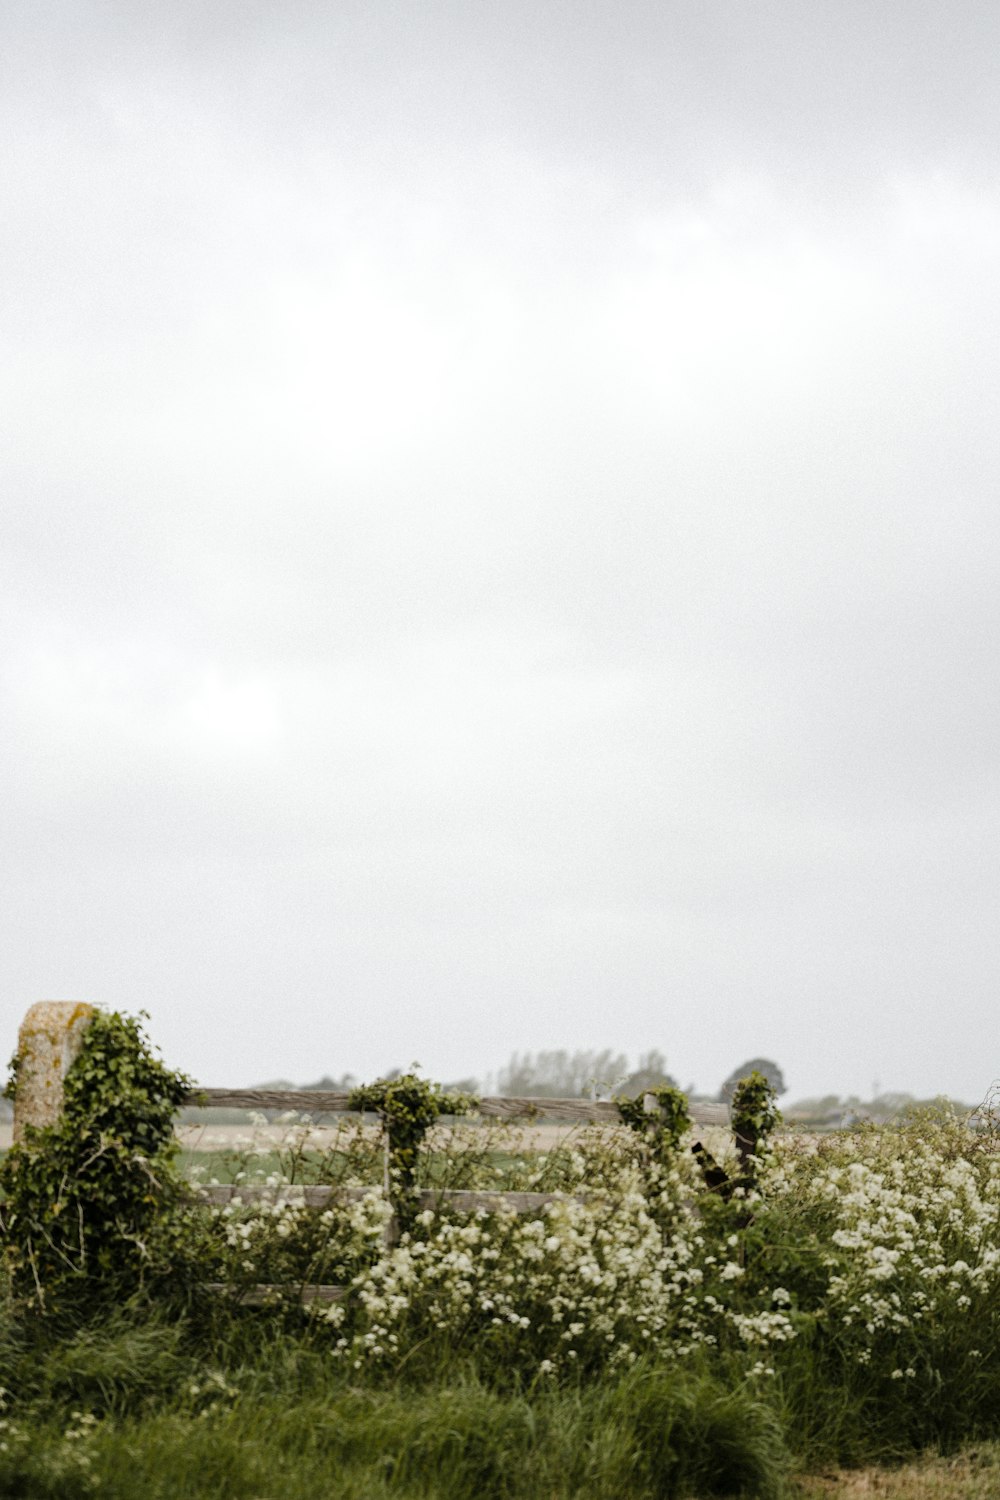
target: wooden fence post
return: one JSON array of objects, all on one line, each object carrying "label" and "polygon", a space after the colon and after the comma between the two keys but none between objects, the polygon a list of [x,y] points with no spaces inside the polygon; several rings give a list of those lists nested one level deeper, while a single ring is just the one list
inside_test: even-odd
[{"label": "wooden fence post", "polygon": [[81,1047],[84,1034],[95,1013],[94,1006],[76,1002],[44,1001],[33,1005],[26,1014],[18,1033],[18,1067],[14,1111],[13,1139],[15,1143],[22,1141],[26,1125],[40,1128],[57,1123],[62,1110],[64,1078]]}]

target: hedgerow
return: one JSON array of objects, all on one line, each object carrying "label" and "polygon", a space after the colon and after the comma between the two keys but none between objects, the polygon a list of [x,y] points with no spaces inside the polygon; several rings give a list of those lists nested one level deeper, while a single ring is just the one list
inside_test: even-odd
[{"label": "hedgerow", "polygon": [[[757,1435],[782,1430],[791,1446],[815,1458],[857,1458],[996,1433],[1000,1428],[1000,1151],[996,1130],[973,1131],[944,1110],[885,1127],[814,1138],[774,1132],[777,1116],[766,1080],[751,1078],[735,1092],[733,1130],[710,1132],[693,1147],[683,1098],[672,1091],[652,1116],[645,1098],[619,1104],[628,1129],[586,1127],[541,1151],[515,1127],[445,1118],[475,1107],[413,1077],[366,1087],[353,1102],[380,1113],[390,1149],[387,1181],[378,1134],[355,1119],[344,1120],[325,1153],[313,1150],[310,1123],[296,1125],[278,1166],[253,1142],[231,1167],[232,1200],[214,1208],[193,1204],[197,1179],[182,1180],[172,1146],[171,1117],[188,1081],[161,1068],[136,1024],[102,1016],[69,1077],[64,1121],[12,1151],[2,1167],[5,1275],[21,1301],[45,1312],[67,1303],[67,1288],[145,1290],[147,1303],[189,1331],[159,1366],[200,1359],[198,1339],[220,1339],[190,1401],[214,1412],[240,1393],[239,1357],[253,1366],[262,1331],[270,1328],[351,1388],[440,1388],[460,1372],[506,1398],[625,1387],[632,1371],[688,1389],[739,1392],[747,1410],[770,1413]],[[460,1212],[444,1196],[417,1203],[420,1187],[551,1191],[553,1200],[528,1213],[497,1206]],[[242,1307],[239,1294],[260,1282],[286,1284],[290,1295],[275,1307]],[[299,1307],[297,1286],[333,1282],[345,1288],[340,1302]],[[306,1177],[334,1189],[325,1207],[310,1209],[291,1190]],[[747,1493],[775,1494],[777,1467],[768,1460],[767,1477]],[[0,1379],[11,1414],[22,1398],[5,1377],[0,1349]],[[231,1288],[230,1300],[198,1291],[207,1281]],[[199,1308],[198,1336],[185,1321],[187,1304]],[[96,1397],[77,1408],[103,1422]]]},{"label": "hedgerow", "polygon": [[[885,1431],[932,1431],[944,1441],[1000,1409],[1000,1157],[954,1118],[942,1115],[883,1130],[811,1139],[782,1134],[754,1156],[752,1183],[735,1142],[714,1140],[715,1159],[733,1187],[727,1196],[707,1186],[699,1161],[683,1148],[665,1155],[645,1134],[587,1128],[549,1152],[504,1151],[504,1132],[492,1130],[493,1156],[504,1161],[502,1182],[477,1163],[479,1185],[559,1188],[565,1195],[531,1215],[503,1209],[461,1214],[443,1204],[419,1212],[394,1246],[382,1234],[391,1206],[377,1188],[359,1203],[337,1203],[318,1214],[294,1203],[229,1205],[217,1213],[217,1232],[232,1255],[232,1275],[268,1280],[279,1242],[288,1273],[306,1282],[341,1275],[349,1289],[344,1301],[313,1316],[328,1333],[330,1357],[357,1372],[438,1367],[461,1352],[496,1380],[557,1380],[624,1366],[649,1356],[679,1364],[704,1354],[738,1369],[740,1378],[792,1392],[806,1365],[886,1413]],[[325,1237],[319,1260],[313,1239],[319,1222]]]}]

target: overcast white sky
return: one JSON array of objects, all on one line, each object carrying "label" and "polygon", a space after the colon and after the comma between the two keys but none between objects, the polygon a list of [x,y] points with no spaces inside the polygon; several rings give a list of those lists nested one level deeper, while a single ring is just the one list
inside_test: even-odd
[{"label": "overcast white sky", "polygon": [[7,0],[0,15],[2,435],[0,454],[1,1015],[9,1053],[24,1009],[44,997],[145,1009],[168,1061],[217,1086],[419,1063],[441,1078],[493,1070],[516,1048],[662,1048],[680,1081],[712,1090],[748,1054],[775,1056],[794,1094],[886,1088],[979,1098],[1000,1071],[1000,746],[997,391],[1000,223],[1000,12],[992,0],[789,0],[454,3]]}]

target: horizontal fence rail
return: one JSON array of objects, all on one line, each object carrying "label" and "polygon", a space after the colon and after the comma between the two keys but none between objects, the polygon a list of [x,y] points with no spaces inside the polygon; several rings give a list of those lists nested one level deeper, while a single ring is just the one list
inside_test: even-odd
[{"label": "horizontal fence rail", "polygon": [[[333,1185],[290,1185],[278,1186],[230,1184],[198,1185],[196,1192],[199,1198],[212,1205],[298,1205],[319,1209],[330,1203],[356,1202],[383,1189],[375,1185],[344,1188]],[[480,1210],[494,1211],[499,1205],[520,1213],[536,1211],[553,1202],[562,1201],[586,1202],[592,1195],[587,1193],[541,1192],[502,1190],[422,1189],[413,1195],[421,1209],[453,1208],[463,1212]]]},{"label": "horizontal fence rail", "polygon": [[[351,1093],[338,1091],[275,1090],[202,1088],[190,1090],[184,1102],[189,1107],[292,1111],[315,1115],[353,1112],[350,1105]],[[621,1124],[621,1117],[615,1101],[594,1101],[570,1098],[487,1096],[480,1099],[471,1112],[471,1118],[510,1120],[538,1120],[574,1124],[596,1123]],[[727,1125],[729,1120],[728,1105],[710,1102],[696,1102],[688,1106],[693,1123],[701,1125]]]}]

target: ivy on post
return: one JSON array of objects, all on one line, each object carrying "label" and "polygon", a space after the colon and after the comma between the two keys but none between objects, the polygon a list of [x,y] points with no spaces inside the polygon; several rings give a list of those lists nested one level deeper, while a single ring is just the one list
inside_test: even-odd
[{"label": "ivy on post", "polygon": [[59,1041],[72,1027],[50,1033],[41,1047],[35,1007],[29,1014],[29,1044],[14,1057],[8,1089],[20,1111],[21,1136],[0,1164],[0,1233],[2,1252],[13,1289],[44,1312],[72,1295],[116,1295],[138,1287],[152,1274],[169,1272],[180,1249],[172,1233],[170,1212],[180,1201],[184,1185],[174,1166],[173,1116],[192,1083],[185,1075],[168,1070],[152,1051],[136,1018],[80,1007],[89,1013],[57,1096],[52,1087],[40,1090],[46,1106],[29,1117],[23,1103],[48,1066],[66,1054]]},{"label": "ivy on post", "polygon": [[386,1152],[385,1186],[395,1219],[389,1228],[387,1237],[391,1243],[412,1222],[416,1209],[415,1180],[419,1148],[428,1129],[442,1116],[468,1113],[475,1108],[478,1101],[472,1095],[445,1092],[440,1085],[431,1083],[411,1072],[389,1080],[380,1080],[353,1090],[349,1098],[348,1108],[359,1111],[374,1111],[379,1115],[384,1133]]},{"label": "ivy on post", "polygon": [[676,1211],[676,1195],[672,1186],[677,1168],[681,1144],[692,1124],[686,1095],[674,1085],[665,1083],[633,1097],[619,1096],[614,1099],[621,1120],[643,1139],[643,1166],[650,1209],[664,1236],[672,1232]]},{"label": "ivy on post", "polygon": [[754,1071],[736,1085],[731,1103],[731,1123],[742,1170],[748,1187],[752,1187],[756,1179],[755,1162],[766,1146],[769,1135],[781,1121],[781,1115],[776,1103],[776,1089],[760,1072]]},{"label": "ivy on post", "polygon": [[[782,1118],[776,1104],[776,1091],[772,1083],[761,1073],[755,1070],[736,1084],[731,1103],[731,1123],[742,1173],[733,1185],[742,1188],[744,1198],[749,1197],[756,1187],[758,1160],[768,1146],[768,1138]],[[738,1216],[737,1229],[746,1231],[753,1222],[753,1210],[746,1205]],[[745,1264],[746,1244],[741,1237],[738,1260],[740,1265]]]},{"label": "ivy on post", "polygon": [[732,1097],[730,1121],[736,1147],[739,1171],[731,1172],[722,1167],[699,1140],[691,1148],[708,1191],[719,1204],[730,1205],[733,1227],[741,1236],[737,1260],[741,1266],[745,1263],[746,1246],[742,1234],[752,1225],[754,1214],[748,1202],[756,1187],[758,1163],[768,1144],[768,1138],[782,1118],[776,1104],[776,1089],[761,1073],[755,1071],[737,1084]]},{"label": "ivy on post", "polygon": [[631,1098],[618,1096],[614,1101],[625,1124],[645,1135],[655,1156],[664,1162],[675,1155],[684,1136],[692,1125],[686,1094],[672,1085],[663,1085]]}]

